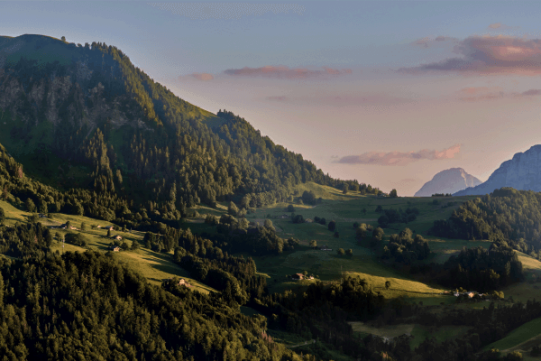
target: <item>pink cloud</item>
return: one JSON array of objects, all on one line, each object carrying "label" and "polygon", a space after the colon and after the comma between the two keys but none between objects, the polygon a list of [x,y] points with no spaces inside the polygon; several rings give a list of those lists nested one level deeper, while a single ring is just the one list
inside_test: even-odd
[{"label": "pink cloud", "polygon": [[233,76],[248,76],[255,77],[259,76],[263,77],[285,79],[303,79],[326,76],[335,76],[347,74],[352,74],[352,69],[335,69],[328,67],[324,67],[320,69],[296,68],[290,68],[286,66],[263,66],[265,67],[254,68],[246,67],[239,69],[229,69],[224,71],[225,74]]},{"label": "pink cloud", "polygon": [[475,36],[469,37],[461,41],[455,48],[455,52],[459,53],[463,57],[454,57],[443,61],[426,64],[410,68],[403,68],[398,71],[409,73],[444,72],[456,72],[466,74],[507,74],[536,75],[541,73],[541,39],[533,39],[531,40],[513,37],[498,35],[500,36]]},{"label": "pink cloud", "polygon": [[358,155],[351,155],[340,158],[337,162],[347,164],[368,164],[392,166],[403,166],[422,159],[430,160],[453,159],[460,151],[460,144],[458,144],[441,151],[424,149],[416,152],[412,151],[408,152],[401,152],[395,151],[384,153],[386,152],[369,152]]},{"label": "pink cloud", "polygon": [[209,81],[213,79],[214,79],[213,75],[208,73],[192,73],[194,74],[190,74],[190,76],[198,80],[205,81]]}]

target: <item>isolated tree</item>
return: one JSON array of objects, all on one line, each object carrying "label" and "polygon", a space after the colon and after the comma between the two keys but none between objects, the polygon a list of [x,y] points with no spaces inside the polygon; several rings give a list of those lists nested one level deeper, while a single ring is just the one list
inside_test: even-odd
[{"label": "isolated tree", "polygon": [[398,197],[396,189],[392,189],[389,195],[392,198],[396,198]]},{"label": "isolated tree", "polygon": [[343,185],[342,192],[343,194],[347,194],[349,189],[349,185],[348,183],[344,183]]},{"label": "isolated tree", "polygon": [[348,249],[346,252],[346,255],[350,257],[353,256],[353,251],[352,249]]},{"label": "isolated tree", "polygon": [[4,222],[5,218],[5,213],[4,209],[0,207],[0,224],[2,224]]},{"label": "isolated tree", "polygon": [[36,207],[34,202],[33,202],[31,198],[28,198],[25,203],[26,208],[28,212],[34,212],[36,211]]},{"label": "isolated tree", "polygon": [[384,230],[380,227],[378,227],[373,230],[372,236],[376,241],[380,241],[382,240],[384,235]]},{"label": "isolated tree", "polygon": [[367,210],[366,212],[366,208],[363,208],[362,211],[363,214],[366,214]]},{"label": "isolated tree", "polygon": [[391,283],[388,279],[385,283],[385,289],[388,290],[390,288],[391,284]]},{"label": "isolated tree", "polygon": [[294,206],[290,204],[286,209],[287,212],[295,212],[295,210]]},{"label": "isolated tree", "polygon": [[66,42],[66,38],[67,37],[63,36],[61,37],[61,41],[65,43]]},{"label": "isolated tree", "polygon": [[317,241],[315,240],[311,240],[310,243],[310,247],[315,248],[317,247]]},{"label": "isolated tree", "polygon": [[275,231],[275,228],[273,224],[272,220],[268,219],[265,219],[264,223],[264,227],[270,230]]},{"label": "isolated tree", "polygon": [[334,236],[335,238],[339,238],[339,233],[337,230],[335,233],[334,231]]},{"label": "isolated tree", "polygon": [[238,207],[237,207],[233,201],[232,200],[229,204],[228,209],[228,214],[233,216],[237,216],[237,215],[239,211]]},{"label": "isolated tree", "polygon": [[336,227],[336,222],[333,220],[331,220],[328,225],[328,230],[331,231],[335,231]]},{"label": "isolated tree", "polygon": [[82,222],[80,227],[82,231],[83,230],[86,230],[87,229],[86,224],[85,222]]},{"label": "isolated tree", "polygon": [[343,248],[339,248],[337,252],[338,255],[340,256],[344,256],[345,254],[345,252]]},{"label": "isolated tree", "polygon": [[109,228],[107,232],[107,237],[110,238],[111,236],[111,232]]},{"label": "isolated tree", "polygon": [[363,223],[359,225],[359,226],[356,230],[356,238],[359,240],[361,240],[365,238],[367,231],[367,225],[364,223]]}]

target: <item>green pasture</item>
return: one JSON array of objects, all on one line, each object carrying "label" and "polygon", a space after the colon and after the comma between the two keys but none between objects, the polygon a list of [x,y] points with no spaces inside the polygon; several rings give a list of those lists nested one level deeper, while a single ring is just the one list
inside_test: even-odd
[{"label": "green pasture", "polygon": [[[123,238],[121,242],[126,242],[130,248],[133,242],[142,242],[144,232],[121,232],[118,227],[109,222],[81,216],[53,213],[50,218],[38,218],[40,222],[45,226],[55,226],[70,221],[75,230],[51,229],[53,236],[57,233],[62,237],[69,232],[83,234],[88,241],[87,246],[84,248],[55,240],[51,248],[54,252],[71,251],[83,252],[89,249],[108,253],[108,246],[113,240],[108,238],[106,229],[92,229],[91,226],[114,226],[115,230],[110,235],[119,235]],[[160,285],[164,279],[175,277],[184,278],[200,292],[207,293],[213,289],[189,277],[189,273],[174,263],[171,254],[156,252],[141,248],[136,251],[128,251],[112,252],[115,258],[139,272],[153,284]],[[16,208],[4,201],[0,201],[0,205],[6,213],[6,224],[11,225],[18,223],[26,223],[31,214]],[[80,230],[81,222],[86,223],[86,230]]]},{"label": "green pasture", "polygon": [[511,332],[503,338],[485,347],[484,350],[497,349],[503,352],[507,352],[519,350],[529,351],[531,347],[541,343],[541,318],[538,318],[530,321]]}]

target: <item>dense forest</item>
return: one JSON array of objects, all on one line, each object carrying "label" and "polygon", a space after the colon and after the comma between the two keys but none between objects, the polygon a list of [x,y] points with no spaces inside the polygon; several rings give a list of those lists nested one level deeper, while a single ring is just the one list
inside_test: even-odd
[{"label": "dense forest", "polygon": [[494,241],[504,241],[517,250],[539,257],[539,251],[541,247],[541,193],[530,191],[520,191],[510,188],[501,188],[490,194],[464,203],[456,210],[448,220],[439,220],[434,222],[431,233],[439,237],[458,238],[472,240],[488,239]]}]

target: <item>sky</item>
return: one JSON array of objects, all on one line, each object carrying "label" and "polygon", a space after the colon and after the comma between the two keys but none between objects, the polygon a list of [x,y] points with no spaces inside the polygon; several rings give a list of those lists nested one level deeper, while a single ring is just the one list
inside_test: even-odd
[{"label": "sky", "polygon": [[541,142],[541,27],[538,16],[541,12],[541,1],[351,1],[243,2],[67,1],[0,1],[0,35],[43,34],[82,44],[96,41],[116,46],[129,56],[132,62],[181,98],[212,112],[225,109],[241,116],[274,141],[312,161],[327,174],[340,179],[356,179],[387,192],[394,188],[403,196],[411,196],[437,173],[445,169],[460,167],[484,182],[503,161]]}]

